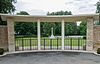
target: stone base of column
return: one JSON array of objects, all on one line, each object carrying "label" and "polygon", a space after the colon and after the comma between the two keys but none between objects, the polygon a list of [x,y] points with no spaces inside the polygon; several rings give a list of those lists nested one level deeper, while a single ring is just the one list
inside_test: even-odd
[{"label": "stone base of column", "polygon": [[15,52],[15,45],[9,45],[9,52]]}]

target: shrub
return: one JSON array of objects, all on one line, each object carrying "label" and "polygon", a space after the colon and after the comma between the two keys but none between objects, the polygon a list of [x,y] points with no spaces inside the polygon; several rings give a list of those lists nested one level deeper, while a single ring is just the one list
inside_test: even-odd
[{"label": "shrub", "polygon": [[3,55],[4,51],[4,49],[2,48],[0,48],[0,55]]},{"label": "shrub", "polygon": [[100,54],[100,48],[98,48],[97,51],[98,54]]},{"label": "shrub", "polygon": [[86,36],[83,36],[83,39],[86,39]]},{"label": "shrub", "polygon": [[33,38],[37,38],[37,35],[15,35],[15,38],[31,38],[29,37]]}]

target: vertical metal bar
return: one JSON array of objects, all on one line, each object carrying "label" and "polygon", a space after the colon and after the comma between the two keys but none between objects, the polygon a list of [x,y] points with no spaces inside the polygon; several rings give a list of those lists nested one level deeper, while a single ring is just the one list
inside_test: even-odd
[{"label": "vertical metal bar", "polygon": [[70,48],[70,40],[68,36],[68,51]]},{"label": "vertical metal bar", "polygon": [[66,45],[66,39],[64,39],[64,50],[67,48],[65,47]]},{"label": "vertical metal bar", "polygon": [[37,44],[35,43],[37,46],[37,51],[38,49],[38,38],[37,40]]},{"label": "vertical metal bar", "polygon": [[[83,38],[81,42],[83,44],[81,44],[83,47],[84,48],[85,47],[84,40]],[[83,50],[85,49],[81,49]]]},{"label": "vertical metal bar", "polygon": [[83,39],[82,37],[81,42],[81,50],[83,45],[84,47]]},{"label": "vertical metal bar", "polygon": [[64,44],[64,49],[66,50],[67,38],[63,40],[65,41]]},{"label": "vertical metal bar", "polygon": [[50,48],[52,51],[52,39],[50,39]]},{"label": "vertical metal bar", "polygon": [[16,50],[16,46],[18,45],[16,45],[18,42],[15,38],[15,52]]},{"label": "vertical metal bar", "polygon": [[80,39],[78,37],[78,51],[80,48]]},{"label": "vertical metal bar", "polygon": [[24,51],[24,42],[22,37],[22,51]]},{"label": "vertical metal bar", "polygon": [[30,39],[30,51],[31,49],[31,37]]},{"label": "vertical metal bar", "polygon": [[32,39],[32,50],[33,50],[37,49],[34,47],[38,47],[34,44],[37,43],[37,39],[35,42],[35,39]]},{"label": "vertical metal bar", "polygon": [[[38,50],[38,45],[37,47],[38,43],[37,39],[31,39],[34,40],[32,41],[33,47],[34,50]],[[36,43],[35,41],[36,40]]]},{"label": "vertical metal bar", "polygon": [[82,47],[81,37],[80,39],[80,49],[82,48],[81,45]]},{"label": "vertical metal bar", "polygon": [[44,51],[45,49],[45,37],[44,39]]},{"label": "vertical metal bar", "polygon": [[68,48],[69,44],[68,46],[69,41],[67,37],[65,40],[65,46],[66,44],[65,49],[68,50]]},{"label": "vertical metal bar", "polygon": [[57,51],[58,49],[58,37],[57,39]]},{"label": "vertical metal bar", "polygon": [[26,41],[28,40],[24,39],[24,47],[25,45],[24,49],[25,51],[27,47],[26,46]]},{"label": "vertical metal bar", "polygon": [[72,38],[70,38],[70,50],[72,50]]},{"label": "vertical metal bar", "polygon": [[29,40],[25,39],[24,38],[25,45],[24,50],[27,50],[27,41]]},{"label": "vertical metal bar", "polygon": [[31,51],[34,45],[32,43],[32,38],[31,41]]}]

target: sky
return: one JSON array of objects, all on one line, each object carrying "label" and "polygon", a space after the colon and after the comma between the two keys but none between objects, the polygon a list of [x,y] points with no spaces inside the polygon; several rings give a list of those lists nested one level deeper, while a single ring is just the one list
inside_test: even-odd
[{"label": "sky", "polygon": [[27,12],[31,15],[46,15],[48,11],[49,12],[51,12],[62,11],[60,10],[65,11],[71,11],[73,15],[84,14],[91,14],[96,12],[96,5],[97,1],[100,1],[98,0],[17,0],[17,3],[15,4],[16,10],[15,14],[16,13],[22,11],[26,11]]}]

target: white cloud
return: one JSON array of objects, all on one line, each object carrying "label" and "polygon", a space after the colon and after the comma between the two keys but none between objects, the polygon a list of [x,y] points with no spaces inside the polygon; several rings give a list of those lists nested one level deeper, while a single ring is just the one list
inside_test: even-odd
[{"label": "white cloud", "polygon": [[68,11],[72,11],[73,14],[84,14],[91,13],[95,13],[96,9],[96,6],[94,6],[97,2],[99,0],[90,0],[92,1],[88,0],[17,0],[17,3],[15,5],[17,10],[15,11],[17,12],[22,11],[26,11],[32,15],[46,15],[46,14],[48,11],[51,12],[63,10],[66,11],[67,10]]},{"label": "white cloud", "polygon": [[34,9],[33,11],[33,9],[31,10],[26,11],[30,14],[39,15],[46,15],[48,13],[42,10],[38,10]]}]

